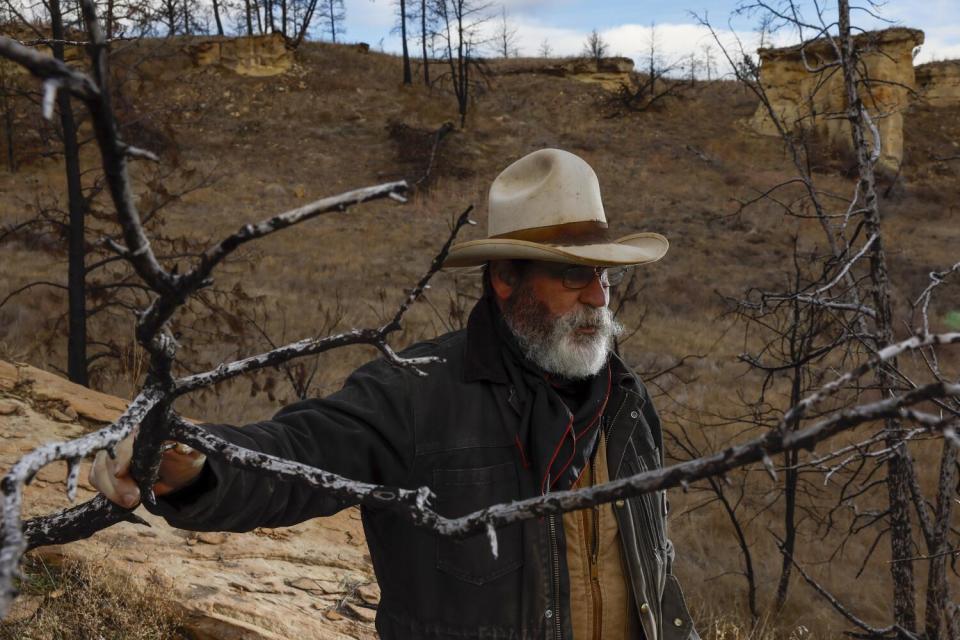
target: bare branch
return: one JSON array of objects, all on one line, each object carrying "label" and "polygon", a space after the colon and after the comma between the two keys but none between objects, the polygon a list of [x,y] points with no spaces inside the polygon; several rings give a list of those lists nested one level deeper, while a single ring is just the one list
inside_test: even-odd
[{"label": "bare branch", "polygon": [[[0,547],[0,619],[5,615],[15,595],[14,578],[18,574],[20,558],[28,546],[28,542],[21,527],[22,497],[23,489],[42,467],[59,460],[77,460],[96,451],[113,447],[133,429],[163,397],[159,389],[149,387],[144,389],[115,423],[105,428],[71,441],[50,443],[39,447],[16,462],[0,483],[3,493],[2,543]],[[71,524],[76,522],[73,517],[65,515],[64,519],[55,519],[53,523]],[[49,529],[45,527],[34,527],[37,536],[49,535]],[[91,529],[88,534],[98,529]]]},{"label": "bare branch", "polygon": [[902,637],[911,640],[920,640],[918,636],[909,632],[898,625],[882,628],[873,627],[852,613],[834,596],[811,577],[796,561],[793,557],[787,554],[778,539],[778,546],[809,585],[828,601],[833,608],[851,623],[867,632],[871,638],[882,638],[886,637],[897,638]]},{"label": "bare branch", "polygon": [[0,57],[4,57],[18,63],[40,79],[46,81],[56,81],[69,90],[76,97],[86,102],[100,99],[100,90],[90,77],[73,69],[52,56],[43,54],[33,49],[24,46],[14,39],[4,36],[0,36]]}]

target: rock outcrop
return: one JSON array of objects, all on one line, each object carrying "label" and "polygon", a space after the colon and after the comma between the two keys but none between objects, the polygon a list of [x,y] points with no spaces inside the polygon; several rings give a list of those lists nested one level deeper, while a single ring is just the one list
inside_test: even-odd
[{"label": "rock outcrop", "polygon": [[916,67],[915,71],[917,90],[922,100],[931,106],[938,107],[956,105],[960,104],[960,60],[949,60],[923,64]]},{"label": "rock outcrop", "polygon": [[545,61],[541,60],[531,64],[529,60],[511,61],[498,60],[493,72],[501,75],[524,74],[541,74],[567,78],[590,83],[599,84],[608,90],[617,91],[623,83],[629,84],[631,75],[634,70],[634,61],[626,57],[605,57],[598,60],[591,58],[575,58]]},{"label": "rock outcrop", "polygon": [[[842,73],[834,66],[813,72],[809,71],[837,58],[828,40],[821,39],[806,44],[802,50],[799,46],[760,50],[760,79],[774,111],[787,130],[806,130],[825,140],[831,148],[842,151],[849,150],[851,143],[849,124],[842,116],[847,102]],[[912,52],[924,41],[923,31],[904,28],[892,28],[886,30],[860,34],[855,39],[869,82],[866,90],[861,89],[861,97],[878,126],[882,141],[882,154],[879,162],[880,168],[894,173],[898,171],[903,155],[903,111],[909,105],[911,92],[916,86]],[[751,121],[752,129],[766,135],[779,135],[765,105],[760,105]]]},{"label": "rock outcrop", "polygon": [[293,63],[293,53],[287,47],[284,37],[279,32],[265,35],[245,36],[233,38],[212,38],[189,44],[187,50],[195,66],[216,65],[242,75],[260,77],[279,75],[289,70]]},{"label": "rock outcrop", "polygon": [[[140,508],[137,513],[151,524],[151,528],[123,523],[95,534],[92,538],[61,546],[43,547],[34,551],[53,561],[66,557],[108,563],[145,581],[160,578],[173,587],[169,597],[183,609],[191,637],[201,640],[232,640],[375,639],[372,621],[379,596],[356,508],[286,529],[260,529],[248,534],[194,533],[177,530]],[[6,470],[25,453],[44,443],[77,437],[116,418],[126,405],[122,400],[74,385],[53,375],[28,366],[0,361],[0,465]],[[69,505],[65,496],[65,464],[56,464],[42,470],[25,492],[26,516],[55,512]],[[94,495],[83,468],[77,501],[85,501]]]}]

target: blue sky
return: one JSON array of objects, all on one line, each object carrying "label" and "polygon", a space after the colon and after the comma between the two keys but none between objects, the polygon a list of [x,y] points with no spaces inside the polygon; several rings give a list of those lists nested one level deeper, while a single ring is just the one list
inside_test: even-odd
[{"label": "blue sky", "polygon": [[[595,27],[611,45],[612,53],[641,59],[649,43],[651,22],[656,23],[657,48],[665,62],[677,61],[692,53],[702,57],[704,46],[710,46],[712,41],[703,28],[697,25],[690,12],[708,16],[725,43],[732,44],[736,35],[747,50],[757,46],[756,17],[730,17],[738,2],[729,0],[702,0],[659,2],[644,0],[503,0],[490,3],[498,14],[501,6],[506,8],[509,21],[516,28],[521,55],[536,55],[542,43],[548,41],[554,55],[574,55],[579,53],[586,35]],[[915,60],[919,63],[935,59],[960,58],[960,0],[926,0],[922,1],[891,0],[873,9],[895,25],[919,28],[926,33],[926,41]],[[346,0],[346,41],[366,41],[376,48],[382,46],[385,51],[399,52],[399,37],[389,34],[394,21],[393,0]],[[853,22],[867,29],[890,26],[864,12],[854,11]],[[788,44],[798,41],[796,31],[778,33],[776,44]],[[815,19],[812,2],[800,2],[809,20]],[[826,5],[835,6],[830,0],[823,0]]]}]

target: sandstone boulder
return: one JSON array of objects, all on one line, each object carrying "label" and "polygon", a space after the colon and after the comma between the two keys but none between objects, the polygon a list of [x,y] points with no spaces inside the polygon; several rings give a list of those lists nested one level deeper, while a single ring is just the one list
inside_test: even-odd
[{"label": "sandstone boulder", "polygon": [[[43,547],[35,551],[53,562],[67,558],[104,562],[141,580],[156,580],[158,575],[171,587],[170,598],[183,610],[191,637],[203,640],[231,640],[376,639],[372,622],[374,601],[378,598],[372,567],[364,545],[362,528],[356,508],[281,530],[259,529],[248,534],[191,533],[173,529],[141,507],[136,512],[151,524],[150,528],[126,523],[106,529],[85,540],[61,546]],[[34,368],[0,361],[0,402],[17,409],[0,415],[0,466],[4,472],[25,453],[42,444],[76,437],[116,418],[125,406],[125,401],[86,389]],[[56,464],[45,468],[25,491],[26,517],[52,512],[70,506],[65,495],[66,464]],[[95,494],[86,480],[89,461],[84,461],[77,501],[89,500]],[[53,411],[66,416],[68,407],[76,411],[77,421],[63,422],[50,417]],[[29,615],[37,603],[26,600],[16,606],[17,615]]]}]

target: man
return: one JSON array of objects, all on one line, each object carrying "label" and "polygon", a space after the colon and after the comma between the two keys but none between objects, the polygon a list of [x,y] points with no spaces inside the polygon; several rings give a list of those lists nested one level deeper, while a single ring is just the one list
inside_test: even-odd
[{"label": "man", "polygon": [[[638,233],[610,241],[596,174],[581,158],[560,150],[543,149],[518,160],[499,175],[489,191],[488,238],[458,244],[450,251],[445,267],[484,266],[484,294],[471,313],[467,328],[409,348],[406,357],[438,356],[442,362],[426,366],[426,378],[378,359],[356,370],[337,394],[288,406],[270,421],[241,427],[206,425],[214,433],[241,446],[302,462],[358,480],[400,487],[430,486],[437,495],[436,511],[452,518],[495,504],[629,476],[662,465],[661,425],[643,383],[610,350],[618,328],[609,311],[609,288],[622,278],[624,267],[654,262],[666,253],[668,242],[658,234]],[[458,542],[417,528],[393,511],[362,508],[364,529],[382,595],[375,624],[382,638],[502,638],[698,640],[672,570],[673,548],[666,535],[666,498],[662,492],[558,516],[531,519],[499,528],[497,558],[482,533]],[[349,505],[299,484],[270,480],[176,448],[166,452],[155,492],[161,497],[155,511],[176,527],[197,530],[247,531],[258,526],[278,527],[333,513]],[[113,462],[101,451],[91,472],[91,481],[111,500],[132,508],[139,499],[128,472],[131,443],[128,438]]]}]

